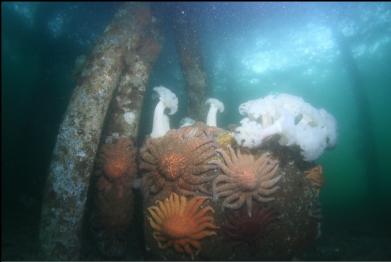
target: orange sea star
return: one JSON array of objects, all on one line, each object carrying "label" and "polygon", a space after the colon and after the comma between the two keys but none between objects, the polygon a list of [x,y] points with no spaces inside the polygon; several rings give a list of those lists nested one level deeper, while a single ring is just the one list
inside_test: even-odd
[{"label": "orange sea star", "polygon": [[100,158],[99,160],[101,164],[102,170],[105,176],[109,178],[117,178],[122,176],[126,174],[131,174],[134,170],[135,166],[134,159],[133,145],[131,140],[126,138],[119,138],[115,143],[111,144],[106,144],[102,146]]},{"label": "orange sea star", "polygon": [[122,254],[123,251],[127,244],[127,238],[128,230],[132,220],[133,214],[133,201],[132,182],[134,178],[136,169],[134,150],[132,140],[127,138],[119,138],[116,142],[103,145],[100,150],[97,165],[95,191],[93,195],[93,203],[91,219],[91,228],[99,249],[104,255],[110,255],[115,253]]},{"label": "orange sea star", "polygon": [[229,144],[228,148],[230,156],[223,149],[217,149],[216,151],[221,154],[224,160],[225,164],[221,161],[216,160],[209,162],[216,165],[222,170],[223,174],[219,175],[213,182],[213,191],[216,198],[220,197],[225,198],[222,204],[223,207],[234,209],[238,209],[245,203],[246,203],[248,215],[252,216],[252,201],[253,199],[260,202],[267,202],[273,200],[274,198],[270,196],[280,188],[276,186],[282,175],[276,176],[279,165],[277,160],[273,160],[267,152],[256,160],[252,154],[243,154],[238,150],[236,154]]},{"label": "orange sea star", "polygon": [[148,208],[150,216],[148,219],[153,231],[153,237],[158,243],[159,248],[164,249],[170,247],[174,247],[175,250],[180,253],[186,253],[194,257],[194,248],[197,255],[201,249],[201,245],[200,240],[208,236],[216,235],[215,229],[218,227],[214,224],[214,218],[209,214],[215,211],[209,206],[202,208],[201,207],[207,197],[194,197],[189,201],[183,196],[179,196],[175,193],[171,193],[171,195],[163,201],[156,201],[156,205]]},{"label": "orange sea star", "polygon": [[147,140],[146,144],[141,151],[141,161],[140,168],[146,171],[144,178],[145,189],[154,194],[159,192],[167,185],[172,187],[170,188],[180,194],[189,195],[194,195],[195,191],[205,192],[206,190],[201,186],[215,177],[207,172],[215,168],[208,163],[209,159],[216,155],[215,150],[215,146],[212,139],[200,131],[196,128],[182,128],[177,130],[170,130],[165,136],[160,138]]},{"label": "orange sea star", "polygon": [[316,189],[319,194],[319,192],[321,187],[323,186],[324,182],[323,169],[321,165],[318,165],[308,170],[304,173],[305,176],[311,183]]}]

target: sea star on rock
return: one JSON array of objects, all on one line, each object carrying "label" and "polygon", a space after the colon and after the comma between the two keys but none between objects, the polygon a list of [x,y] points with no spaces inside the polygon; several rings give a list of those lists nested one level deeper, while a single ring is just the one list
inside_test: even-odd
[{"label": "sea star on rock", "polygon": [[207,198],[198,196],[192,198],[189,202],[184,196],[180,196],[175,193],[171,193],[171,195],[163,201],[156,201],[156,205],[148,208],[149,215],[148,220],[150,225],[153,230],[153,237],[158,243],[159,248],[164,249],[170,247],[174,247],[175,251],[181,253],[185,253],[189,255],[193,258],[194,254],[198,254],[201,249],[201,245],[200,241],[204,238],[209,236],[216,235],[215,229],[218,227],[214,224],[214,219],[210,213],[214,213],[214,210],[209,206],[201,208],[201,206]]},{"label": "sea star on rock", "polygon": [[222,149],[215,150],[222,155],[225,165],[222,161],[214,160],[209,163],[217,165],[223,173],[217,176],[213,183],[213,191],[215,198],[224,198],[222,206],[233,209],[238,209],[245,203],[246,203],[248,215],[252,216],[252,203],[253,199],[259,202],[266,202],[274,200],[274,197],[270,196],[280,188],[276,185],[280,179],[281,175],[276,176],[279,165],[277,160],[273,160],[268,153],[264,153],[255,161],[253,154],[243,153],[243,154],[238,150],[236,154],[230,145],[227,147],[231,155],[229,155]]},{"label": "sea star on rock", "polygon": [[215,145],[212,139],[196,129],[187,127],[176,130],[170,130],[165,136],[160,138],[147,140],[146,144],[141,151],[141,161],[140,168],[146,171],[144,178],[144,189],[154,194],[159,192],[168,185],[172,190],[185,195],[194,195],[197,191],[206,193],[206,191],[203,187],[204,184],[212,180],[215,176],[209,172],[215,168],[207,162],[216,155],[215,150]]},{"label": "sea star on rock", "polygon": [[126,249],[128,230],[133,218],[133,201],[132,182],[134,178],[136,169],[134,149],[132,140],[127,138],[120,138],[113,143],[109,143],[102,145],[97,162],[95,190],[93,197],[93,204],[90,225],[99,251],[108,256],[123,255]]},{"label": "sea star on rock", "polygon": [[311,183],[316,189],[316,191],[318,194],[320,190],[324,184],[324,182],[323,169],[321,165],[318,165],[308,170],[304,173],[305,176]]},{"label": "sea star on rock", "polygon": [[101,153],[98,160],[102,170],[104,174],[107,178],[112,179],[117,178],[129,174],[133,173],[135,166],[133,147],[133,144],[131,140],[127,138],[119,138],[115,143],[111,144],[105,144],[102,146]]}]

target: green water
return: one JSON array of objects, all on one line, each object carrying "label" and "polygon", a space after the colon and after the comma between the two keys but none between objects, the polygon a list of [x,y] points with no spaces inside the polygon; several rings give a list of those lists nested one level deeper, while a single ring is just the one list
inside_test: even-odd
[{"label": "green water", "polygon": [[[225,103],[225,112],[218,117],[218,125],[226,129],[230,123],[238,124],[241,118],[237,108],[243,102],[273,93],[287,93],[302,97],[316,108],[324,108],[336,118],[338,125],[338,140],[335,148],[324,152],[316,162],[324,167],[326,184],[320,193],[324,218],[323,227],[324,231],[316,252],[310,253],[308,259],[390,259],[391,181],[391,135],[391,4],[385,3],[260,3],[256,4],[224,3],[187,3],[180,7],[196,21],[204,65],[208,80],[208,97],[216,97]],[[40,3],[25,7],[33,13],[31,17],[22,11],[23,3],[16,9],[13,3],[2,4],[2,230],[2,247],[6,254],[2,259],[33,259],[37,237],[42,191],[58,129],[75,84],[72,74],[76,58],[92,49],[119,4],[79,4],[63,3],[50,6]],[[171,126],[177,127],[181,119],[186,116],[186,91],[176,52],[174,37],[169,21],[165,20],[168,5],[161,3],[153,6],[155,16],[160,19],[164,38],[162,51],[153,69],[143,107],[139,144],[151,130],[153,109],[156,102],[152,98],[152,87],[159,85],[167,86],[179,96],[179,111],[171,119]],[[342,32],[350,49],[368,105],[361,104],[355,95],[357,87],[331,31],[332,25]],[[51,30],[48,25],[58,13],[66,17],[61,33]],[[363,123],[371,123],[368,127],[373,133],[372,139],[363,132]],[[369,110],[367,119],[363,118],[362,111]],[[368,148],[374,148],[375,152],[367,152]]]}]

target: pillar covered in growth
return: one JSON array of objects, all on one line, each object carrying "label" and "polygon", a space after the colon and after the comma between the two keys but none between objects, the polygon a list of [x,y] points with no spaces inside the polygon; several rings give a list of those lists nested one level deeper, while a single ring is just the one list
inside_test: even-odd
[{"label": "pillar covered in growth", "polygon": [[140,45],[143,33],[140,29],[150,22],[144,17],[145,8],[136,3],[127,3],[121,6],[99,40],[86,62],[78,80],[60,128],[53,154],[44,195],[41,220],[40,238],[44,259],[53,260],[79,260],[81,241],[81,230],[91,175],[105,117],[115,90],[125,77],[129,67],[124,58],[136,50]]},{"label": "pillar covered in growth", "polygon": [[201,121],[205,119],[206,112],[204,112],[207,89],[207,76],[204,70],[202,62],[201,49],[198,36],[194,22],[187,11],[183,11],[179,8],[173,9],[173,27],[175,31],[176,45],[178,52],[182,70],[186,83],[188,98],[187,115],[195,120]]},{"label": "pillar covered in growth", "polygon": [[93,173],[91,196],[92,200],[91,208],[88,212],[88,224],[93,241],[98,250],[98,254],[106,258],[117,259],[126,257],[128,244],[131,239],[129,235],[134,212],[134,197],[132,187],[136,174],[136,142],[143,100],[152,67],[161,49],[159,36],[155,21],[148,7],[146,6],[137,9],[132,25],[139,36],[124,53],[125,68],[119,80],[118,86],[109,107],[102,133],[101,140]]}]

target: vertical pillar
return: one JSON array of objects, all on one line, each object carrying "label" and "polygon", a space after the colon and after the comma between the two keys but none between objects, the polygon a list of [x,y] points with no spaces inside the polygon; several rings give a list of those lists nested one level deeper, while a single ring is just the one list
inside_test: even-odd
[{"label": "vertical pillar", "polygon": [[120,77],[118,87],[111,102],[103,130],[101,142],[98,151],[98,160],[94,168],[94,177],[93,181],[91,216],[87,215],[94,243],[98,248],[100,254],[107,258],[116,259],[125,258],[129,240],[130,240],[129,231],[132,222],[135,205],[132,185],[136,176],[136,154],[135,141],[137,137],[143,101],[152,67],[160,51],[159,35],[148,5],[135,9],[133,29],[135,35],[140,36],[128,47],[124,53],[125,69]]},{"label": "vertical pillar", "polygon": [[197,121],[205,121],[206,112],[205,109],[205,105],[207,90],[207,76],[203,68],[200,48],[199,37],[195,28],[195,25],[188,14],[190,11],[184,11],[179,8],[174,9],[173,22],[176,40],[176,44],[180,60],[181,67],[185,78],[188,97],[187,115]]},{"label": "vertical pillar", "polygon": [[340,51],[342,60],[352,83],[352,92],[358,108],[358,120],[363,139],[362,140],[362,151],[361,151],[364,161],[365,171],[367,178],[368,189],[369,197],[376,202],[375,199],[378,194],[377,189],[379,181],[378,176],[377,150],[373,130],[372,118],[370,114],[370,107],[367,94],[365,90],[365,82],[354,59],[348,43],[343,34],[334,25],[332,28],[334,36]]},{"label": "vertical pillar", "polygon": [[135,4],[124,4],[118,11],[91,53],[78,80],[60,128],[53,154],[44,195],[41,219],[40,238],[44,259],[51,260],[78,260],[80,255],[81,237],[81,229],[91,174],[105,116],[114,91],[117,86],[125,66],[123,56],[126,49],[138,36],[133,30],[133,15],[132,10]]}]

